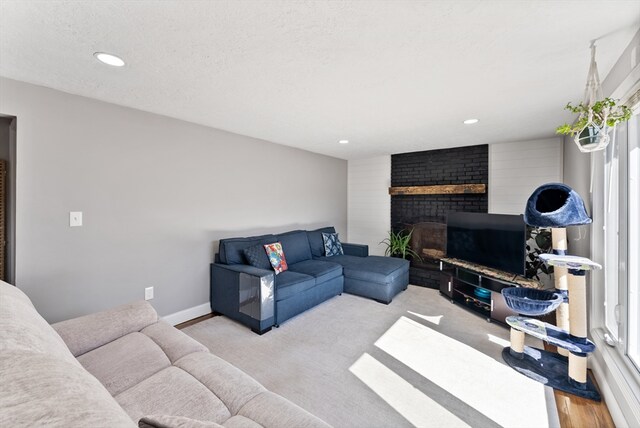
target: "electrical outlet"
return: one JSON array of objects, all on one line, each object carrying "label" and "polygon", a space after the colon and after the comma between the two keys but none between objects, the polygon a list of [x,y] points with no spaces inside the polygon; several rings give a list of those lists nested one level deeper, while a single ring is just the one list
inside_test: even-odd
[{"label": "electrical outlet", "polygon": [[145,288],[145,300],[150,300],[154,298],[154,287],[149,287]]}]

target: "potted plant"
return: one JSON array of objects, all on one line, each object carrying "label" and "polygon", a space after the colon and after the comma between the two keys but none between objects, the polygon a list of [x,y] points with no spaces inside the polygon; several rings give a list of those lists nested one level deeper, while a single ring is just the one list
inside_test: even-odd
[{"label": "potted plant", "polygon": [[389,231],[389,236],[379,243],[386,245],[385,254],[387,256],[397,257],[407,259],[408,256],[422,261],[421,257],[414,251],[410,247],[410,242],[413,231],[413,229],[409,231],[401,230],[397,232]]},{"label": "potted plant", "polygon": [[618,105],[616,100],[610,98],[606,98],[589,105],[582,103],[574,106],[569,102],[564,108],[579,115],[577,120],[573,125],[563,124],[556,129],[556,133],[566,135],[572,135],[576,144],[582,152],[590,152],[603,149],[608,145],[610,138],[608,134],[610,129],[615,127],[617,123],[628,121],[631,116],[631,109],[624,105]]}]

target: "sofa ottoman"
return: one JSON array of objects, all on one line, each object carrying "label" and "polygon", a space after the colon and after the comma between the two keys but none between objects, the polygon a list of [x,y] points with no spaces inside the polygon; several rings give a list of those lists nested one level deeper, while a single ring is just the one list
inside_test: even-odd
[{"label": "sofa ottoman", "polygon": [[407,288],[409,281],[409,260],[391,257],[373,256],[368,256],[368,246],[355,244],[343,244],[344,255],[325,257],[322,233],[335,233],[335,227],[326,227],[316,230],[307,232],[311,252],[314,260],[336,263],[342,266],[344,279],[344,292],[369,298],[388,305],[396,295]]},{"label": "sofa ottoman", "polygon": [[399,258],[376,256],[361,257],[349,255],[341,255],[329,257],[323,257],[318,260],[337,263],[343,266],[344,284],[344,289],[346,293],[367,297],[386,304],[390,303],[395,295],[407,288],[409,280],[409,261]]}]

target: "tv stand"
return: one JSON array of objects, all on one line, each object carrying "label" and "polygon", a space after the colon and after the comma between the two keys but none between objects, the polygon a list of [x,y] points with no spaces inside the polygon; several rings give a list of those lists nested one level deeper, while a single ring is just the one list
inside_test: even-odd
[{"label": "tv stand", "polygon": [[[507,306],[501,292],[503,288],[516,286],[542,289],[542,284],[537,281],[495,269],[453,258],[441,258],[440,263],[441,276],[439,289],[441,294],[449,298],[452,303],[458,303],[467,308],[484,316],[488,322],[494,320],[506,325],[506,316],[518,315]],[[477,289],[485,291],[475,291]]]}]

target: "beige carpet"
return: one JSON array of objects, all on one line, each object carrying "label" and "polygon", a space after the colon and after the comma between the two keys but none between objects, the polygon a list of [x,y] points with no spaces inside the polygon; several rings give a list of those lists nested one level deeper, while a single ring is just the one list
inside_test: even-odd
[{"label": "beige carpet", "polygon": [[[509,330],[451,303],[435,290],[411,286],[389,305],[346,294],[332,299],[286,322],[279,328],[260,336],[223,316],[215,317],[182,330],[207,346],[213,352],[251,375],[269,389],[280,394],[337,427],[401,427],[408,426],[431,427],[543,427],[559,425],[551,390],[517,373],[505,365],[501,358],[501,350],[508,344]],[[540,342],[532,341],[530,345],[540,346]]]}]

